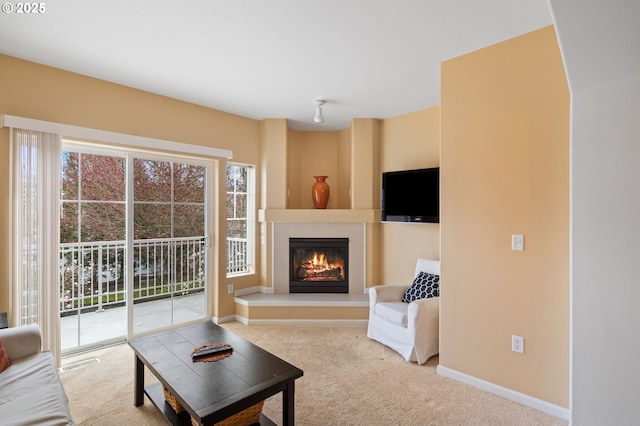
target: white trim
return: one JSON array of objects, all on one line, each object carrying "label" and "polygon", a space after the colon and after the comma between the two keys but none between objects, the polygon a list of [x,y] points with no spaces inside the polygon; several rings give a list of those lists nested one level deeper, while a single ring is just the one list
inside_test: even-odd
[{"label": "white trim", "polygon": [[364,319],[289,319],[247,319],[236,315],[238,321],[246,325],[312,325],[345,326],[354,326],[352,325],[365,326],[368,324],[368,320]]},{"label": "white trim", "polygon": [[369,300],[368,295],[357,296],[345,294],[320,293],[306,294],[301,293],[299,294],[291,294],[277,295],[236,296],[233,301],[240,305],[252,307],[281,307],[285,308],[290,307],[362,307],[369,308]]},{"label": "white trim", "polygon": [[491,393],[545,413],[570,422],[570,410],[536,398],[483,380],[448,368],[438,364],[437,369],[438,374]]},{"label": "white trim", "polygon": [[221,318],[215,317],[211,317],[212,322],[216,324],[220,324],[228,322],[239,321],[237,315],[228,315],[230,316],[220,317]]},{"label": "white trim", "polygon": [[3,114],[0,127],[19,128],[57,134],[67,137],[86,139],[115,143],[150,149],[172,151],[183,153],[230,159],[233,157],[233,152],[229,150],[158,139],[88,128],[45,121]]},{"label": "white trim", "polygon": [[249,287],[237,290],[234,295],[235,295],[235,297],[243,296],[256,293],[267,294],[274,294],[274,292],[273,287],[259,286],[252,286],[254,287]]}]

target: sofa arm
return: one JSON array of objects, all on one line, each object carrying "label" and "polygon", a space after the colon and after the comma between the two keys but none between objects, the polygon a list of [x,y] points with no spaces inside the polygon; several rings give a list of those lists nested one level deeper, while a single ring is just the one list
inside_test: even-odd
[{"label": "sofa arm", "polygon": [[409,285],[380,285],[369,288],[370,307],[380,302],[400,302],[404,294],[409,287]]},{"label": "sofa arm", "polygon": [[41,351],[41,332],[38,325],[33,324],[31,325],[21,326],[4,329],[0,329],[0,339],[10,359],[17,360],[37,353]]}]

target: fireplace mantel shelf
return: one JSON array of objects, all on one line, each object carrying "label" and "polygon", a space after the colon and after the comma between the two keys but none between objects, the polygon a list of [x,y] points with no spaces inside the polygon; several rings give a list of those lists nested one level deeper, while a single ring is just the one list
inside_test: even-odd
[{"label": "fireplace mantel shelf", "polygon": [[298,223],[375,223],[380,222],[380,209],[260,209],[258,212],[258,218],[259,222],[275,222]]}]

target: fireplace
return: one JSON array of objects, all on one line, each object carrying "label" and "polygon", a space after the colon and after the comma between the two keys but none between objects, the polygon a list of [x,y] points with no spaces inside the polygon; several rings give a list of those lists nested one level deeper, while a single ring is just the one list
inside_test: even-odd
[{"label": "fireplace", "polygon": [[289,247],[290,282],[289,289],[290,293],[349,293],[348,255],[349,247],[349,238],[289,238]]}]

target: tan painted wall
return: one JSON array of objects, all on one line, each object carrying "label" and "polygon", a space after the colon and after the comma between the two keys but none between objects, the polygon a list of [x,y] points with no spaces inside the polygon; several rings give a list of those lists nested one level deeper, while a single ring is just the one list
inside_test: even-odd
[{"label": "tan painted wall", "polygon": [[[441,69],[441,246],[442,271],[440,365],[563,407],[569,406],[569,94],[562,61],[553,27],[545,28],[445,62]],[[511,233],[524,233],[524,252],[511,251]],[[525,354],[511,352],[512,334],[525,337]]]},{"label": "tan painted wall", "polygon": [[[383,120],[380,127],[381,139],[381,172],[434,167],[439,166],[440,148],[440,107],[434,107],[405,115]],[[388,223],[376,224],[380,232],[380,284],[407,284],[411,282],[414,272],[417,257],[440,259],[440,228],[439,224],[415,223]],[[381,174],[376,185],[381,186]]]},{"label": "tan painted wall", "polygon": [[260,124],[260,174],[261,176],[259,208],[273,208],[284,209],[287,205],[287,143],[289,135],[286,120],[282,119],[265,119]]},{"label": "tan painted wall", "polygon": [[301,132],[293,129],[288,129],[287,162],[287,209],[300,209],[302,196],[301,194],[302,186],[299,181],[301,166],[299,159],[300,159],[300,145],[299,141]]},{"label": "tan painted wall", "polygon": [[[80,75],[0,55],[0,113],[91,128],[233,150],[235,161],[253,164],[259,164],[259,125],[257,121],[133,89]],[[7,311],[9,307],[9,129],[2,128],[0,135],[0,311]],[[226,295],[226,286],[216,290],[223,307],[213,315],[222,316],[233,313],[233,301]],[[220,262],[215,282],[225,282],[224,262]],[[217,240],[218,247],[224,247],[226,234],[219,232]],[[246,277],[236,281],[238,286],[248,285]],[[217,212],[224,217],[224,203],[218,206]]]},{"label": "tan painted wall", "polygon": [[340,188],[337,197],[338,209],[349,209],[351,205],[351,199],[350,195],[351,187],[351,176],[350,172],[351,168],[351,134],[350,129],[346,129],[338,132],[338,175]]},{"label": "tan painted wall", "polygon": [[380,187],[378,183],[380,171],[380,121],[369,118],[353,118],[351,128],[351,183],[352,187],[351,200],[351,208],[356,209],[371,209],[380,207]]},{"label": "tan painted wall", "polygon": [[340,196],[341,182],[339,171],[339,132],[318,132],[289,130],[289,136],[288,151],[290,158],[288,163],[289,167],[288,185],[289,189],[289,208],[315,209],[311,195],[311,188],[315,181],[314,176],[328,176],[326,181],[330,188],[330,195],[327,209],[338,209],[338,200]]},{"label": "tan painted wall", "polygon": [[349,129],[335,132],[327,132],[297,131],[289,128],[287,149],[288,161],[288,209],[313,209],[314,207],[311,196],[311,188],[315,180],[312,176],[323,175],[329,176],[326,181],[330,187],[330,196],[327,209],[350,209],[350,203],[349,192],[350,188],[351,152],[351,141]]}]

